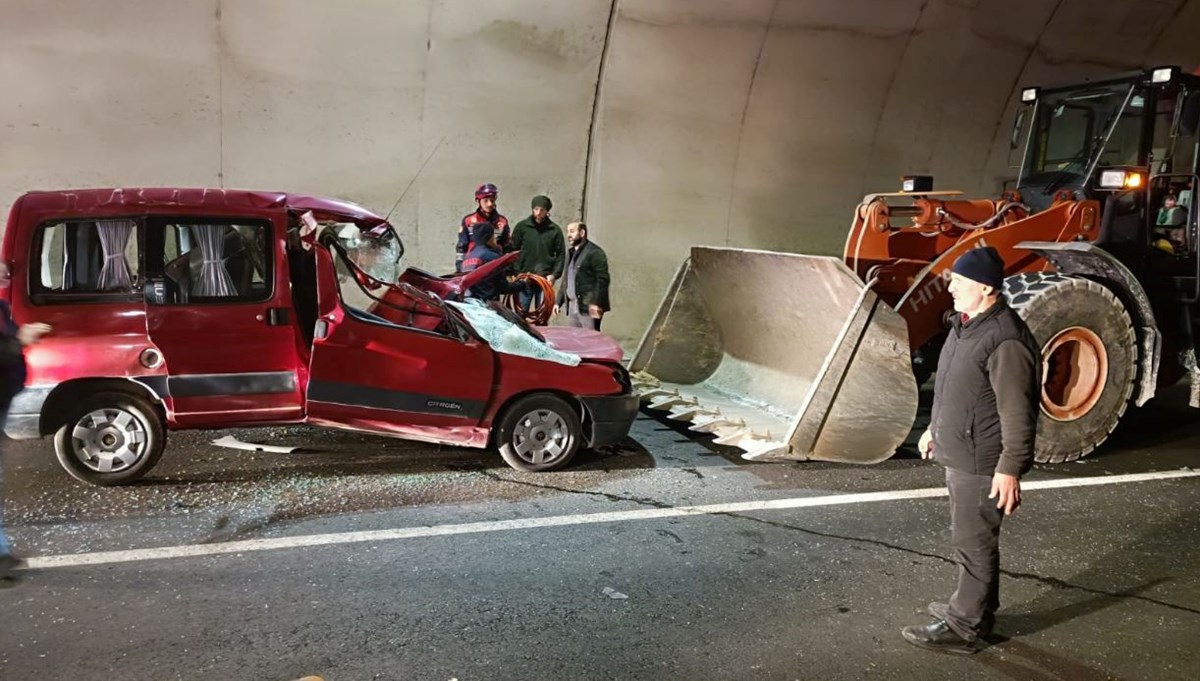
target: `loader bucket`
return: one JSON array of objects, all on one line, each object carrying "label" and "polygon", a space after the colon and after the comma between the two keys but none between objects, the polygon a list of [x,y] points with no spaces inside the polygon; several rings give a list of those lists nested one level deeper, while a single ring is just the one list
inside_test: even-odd
[{"label": "loader bucket", "polygon": [[906,323],[897,312],[881,300],[838,258],[714,247],[692,247],[690,258],[681,265],[630,365],[637,388],[651,409],[669,409],[672,417],[692,422],[691,430],[715,434],[717,443],[743,448],[743,458],[754,460],[816,460],[872,464],[890,457],[910,432],[916,415],[918,391],[912,371]]}]

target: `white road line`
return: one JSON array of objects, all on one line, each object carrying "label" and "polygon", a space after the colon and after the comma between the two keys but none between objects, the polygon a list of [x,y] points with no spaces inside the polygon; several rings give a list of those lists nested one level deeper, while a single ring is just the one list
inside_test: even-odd
[{"label": "white road line", "polygon": [[[205,544],[170,546],[157,548],[56,555],[28,558],[28,569],[59,568],[176,558],[206,556],[355,543],[392,541],[419,538],[604,523],[637,521],[677,517],[752,512],[943,497],[947,495],[945,487],[845,494],[668,508],[658,508],[470,523],[296,536]],[[1181,470],[1177,471],[1052,480],[1030,481],[1022,484],[1022,491],[1095,486],[1200,477],[1200,471]]]}]

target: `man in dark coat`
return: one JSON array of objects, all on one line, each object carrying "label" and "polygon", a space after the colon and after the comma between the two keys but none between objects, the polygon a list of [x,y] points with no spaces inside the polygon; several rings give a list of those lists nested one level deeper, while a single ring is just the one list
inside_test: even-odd
[{"label": "man in dark coat", "polygon": [[[513,231],[512,249],[519,252],[516,268],[516,272],[534,274],[546,278],[552,285],[561,278],[565,263],[566,248],[562,229],[550,219],[551,199],[545,195],[534,196],[531,202],[531,215],[517,224]],[[522,311],[527,311],[531,302],[541,306],[541,289],[537,288],[529,295],[522,294],[520,301]]]},{"label": "man in dark coat", "polygon": [[599,330],[603,315],[610,310],[609,295],[610,278],[607,257],[603,249],[588,239],[588,226],[581,221],[568,224],[567,233],[569,248],[564,281],[558,292],[554,313],[564,315],[569,326]]},{"label": "man in dark coat", "polygon": [[985,246],[967,251],[953,265],[949,289],[957,312],[939,358],[931,423],[918,444],[923,458],[933,458],[944,467],[950,503],[952,545],[959,567],[957,588],[947,603],[933,602],[927,608],[937,621],[931,625],[905,627],[901,633],[908,642],[923,648],[959,654],[975,653],[977,639],[990,633],[999,604],[999,536],[1002,518],[1013,513],[1020,504],[1020,479],[1032,466],[1040,392],[1039,347],[1025,323],[1000,295],[1005,265],[996,250]]},{"label": "man in dark coat", "polygon": [[[24,356],[24,346],[35,343],[45,334],[51,331],[50,326],[40,323],[25,324],[19,327],[13,321],[9,304],[0,299],[0,431],[2,431],[7,418],[12,399],[25,387],[27,368]],[[3,493],[0,487],[0,588],[11,586],[16,582],[15,569],[21,566],[22,561],[13,555],[3,525]],[[0,288],[6,288],[11,285],[7,264],[0,263]],[[2,465],[0,465],[0,479],[2,479]]]}]

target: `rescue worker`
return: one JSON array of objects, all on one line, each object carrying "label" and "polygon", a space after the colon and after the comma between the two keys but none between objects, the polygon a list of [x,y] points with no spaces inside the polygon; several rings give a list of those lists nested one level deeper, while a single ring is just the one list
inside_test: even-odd
[{"label": "rescue worker", "polygon": [[957,587],[947,603],[933,602],[927,606],[936,623],[903,628],[902,635],[908,642],[923,648],[959,654],[976,653],[976,640],[990,633],[999,604],[1000,563],[999,540],[1002,517],[1013,514],[1020,504],[1020,479],[1032,466],[1040,395],[1039,347],[1025,323],[1000,295],[1005,265],[994,247],[982,247],[969,250],[954,263],[949,288],[957,312],[939,358],[931,422],[917,444],[923,458],[933,458],[944,467],[949,494],[952,546],[959,565]]},{"label": "rescue worker", "polygon": [[[474,246],[462,263],[462,269],[464,273],[473,271],[497,259],[502,256],[493,225],[487,221],[474,225],[472,239]],[[498,299],[501,295],[526,291],[526,283],[519,281],[509,281],[505,271],[501,270],[486,279],[471,286],[468,295],[474,298],[489,301]]]},{"label": "rescue worker", "polygon": [[610,279],[607,256],[600,247],[588,239],[588,226],[581,222],[571,222],[567,228],[567,238],[570,245],[564,277],[566,282],[558,290],[554,314],[563,314],[569,326],[599,330],[603,315],[610,310],[609,299],[609,285]]},{"label": "rescue worker", "polygon": [[[25,324],[18,327],[12,319],[11,309],[6,301],[0,299],[0,431],[4,426],[13,398],[24,389],[27,373],[27,368],[23,348],[36,342],[52,329],[49,325],[38,323]],[[3,525],[3,492],[0,486],[0,589],[15,585],[17,579],[15,570],[25,563],[12,553]],[[6,288],[12,284],[7,265],[0,263],[0,288]],[[2,465],[0,465],[0,480],[2,480]]]},{"label": "rescue worker", "polygon": [[[551,198],[539,194],[531,200],[531,215],[517,224],[512,234],[512,250],[520,252],[515,266],[517,272],[539,275],[547,279],[552,285],[561,277],[565,262],[565,242],[562,229],[550,219]],[[522,313],[527,312],[531,302],[539,306],[542,304],[542,288],[533,288],[530,293],[521,295],[519,302]]]},{"label": "rescue worker", "polygon": [[511,234],[508,221],[497,209],[498,188],[493,184],[485,183],[478,186],[474,194],[478,209],[462,218],[458,233],[456,251],[456,272],[462,272],[462,262],[466,256],[474,247],[476,243],[473,239],[473,227],[477,224],[485,222],[491,223],[497,234],[497,241],[502,253],[511,251]]}]

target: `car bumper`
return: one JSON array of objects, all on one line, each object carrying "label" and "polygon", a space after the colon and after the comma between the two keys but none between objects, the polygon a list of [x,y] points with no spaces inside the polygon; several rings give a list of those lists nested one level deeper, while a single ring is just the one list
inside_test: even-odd
[{"label": "car bumper", "polygon": [[639,397],[634,394],[624,395],[580,398],[587,412],[590,427],[589,446],[593,448],[608,446],[621,442],[628,434],[639,409]]},{"label": "car bumper", "polygon": [[42,408],[47,398],[54,386],[37,386],[27,388],[18,393],[12,400],[9,406],[7,417],[4,422],[4,431],[7,436],[15,440],[35,439],[41,437],[40,423]]}]

